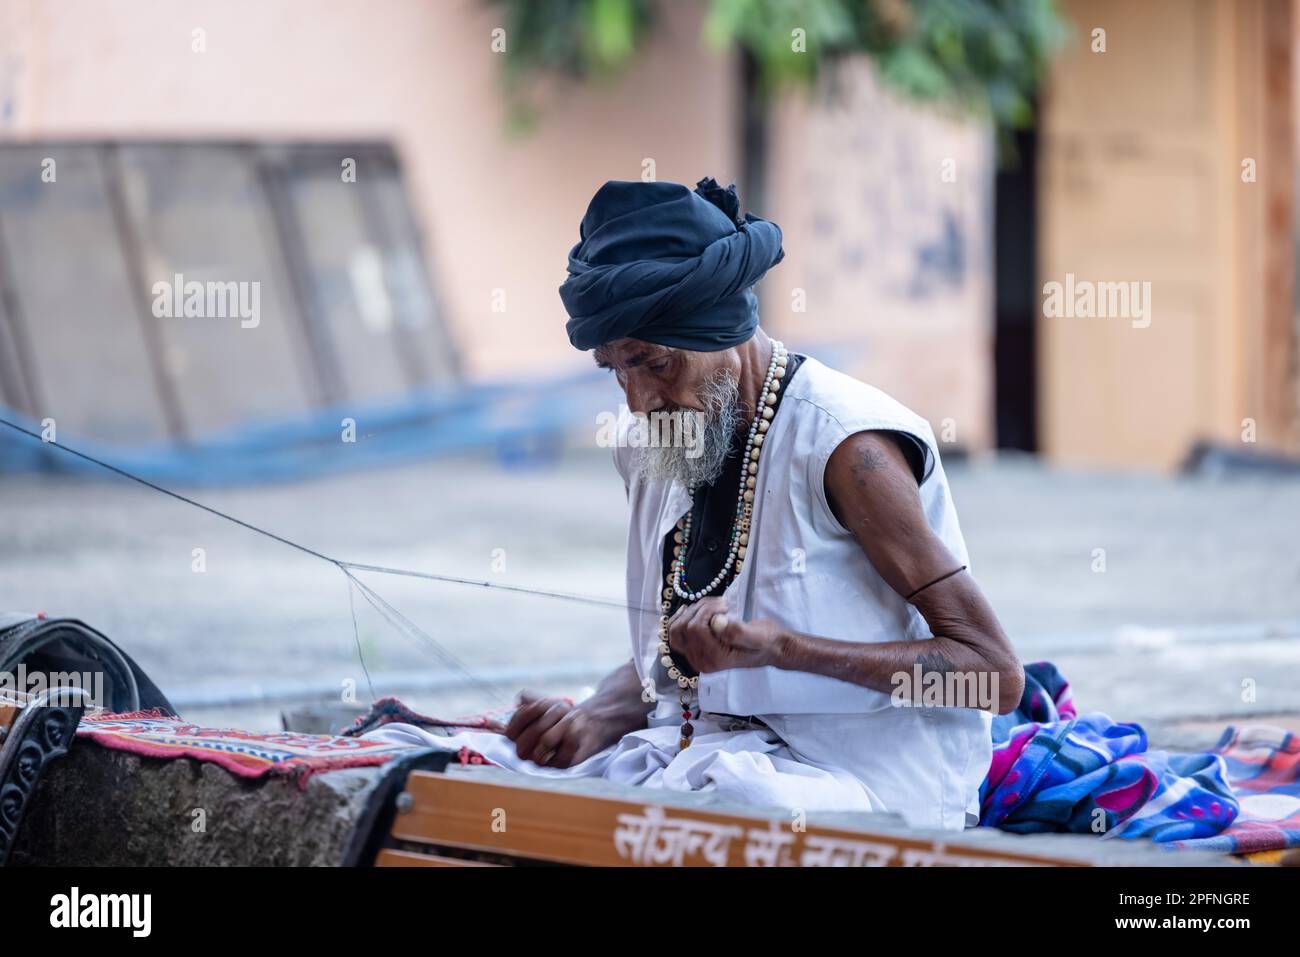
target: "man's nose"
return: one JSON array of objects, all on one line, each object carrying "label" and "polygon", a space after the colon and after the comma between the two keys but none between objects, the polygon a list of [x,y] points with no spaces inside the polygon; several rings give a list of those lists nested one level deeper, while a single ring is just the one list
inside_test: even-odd
[{"label": "man's nose", "polygon": [[649,414],[662,408],[664,404],[663,398],[653,386],[648,386],[629,380],[625,387],[625,393],[629,410],[634,413]]}]

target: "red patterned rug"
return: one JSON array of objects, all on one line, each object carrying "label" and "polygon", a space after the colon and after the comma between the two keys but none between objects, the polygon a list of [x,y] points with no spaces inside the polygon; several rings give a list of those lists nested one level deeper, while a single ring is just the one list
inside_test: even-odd
[{"label": "red patterned rug", "polygon": [[[293,732],[257,733],[234,729],[203,727],[157,710],[122,713],[94,713],[83,716],[76,732],[78,739],[146,757],[169,759],[183,757],[212,762],[241,777],[259,778],[272,773],[294,777],[303,788],[312,774],[346,768],[383,764],[411,746],[367,740],[357,735],[395,720],[451,729],[461,727],[500,731],[500,725],[490,716],[477,716],[459,721],[428,718],[408,708],[395,698],[377,700],[369,713],[344,735],[322,735]],[[462,764],[490,764],[478,753],[463,747],[458,756]]]}]

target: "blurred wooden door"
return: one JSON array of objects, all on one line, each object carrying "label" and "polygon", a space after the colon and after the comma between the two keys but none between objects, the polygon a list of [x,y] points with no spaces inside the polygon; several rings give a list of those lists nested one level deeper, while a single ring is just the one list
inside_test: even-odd
[{"label": "blurred wooden door", "polygon": [[[1170,467],[1201,437],[1240,443],[1244,418],[1256,421],[1260,445],[1296,448],[1295,318],[1291,302],[1293,241],[1292,0],[1069,0],[1062,7],[1076,27],[1075,45],[1054,66],[1043,108],[1039,190],[1039,285],[1053,281],[1150,282],[1150,320],[1039,316],[1039,446],[1051,459],[1068,464]],[[1243,181],[1243,162],[1252,160],[1255,182]]]}]

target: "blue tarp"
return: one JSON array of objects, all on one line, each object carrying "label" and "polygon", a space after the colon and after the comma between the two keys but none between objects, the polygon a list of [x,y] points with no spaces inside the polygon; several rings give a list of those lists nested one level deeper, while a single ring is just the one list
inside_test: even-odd
[{"label": "blue tarp", "polygon": [[[378,404],[326,408],[305,416],[264,421],[188,443],[158,443],[136,446],[100,443],[87,436],[57,432],[57,440],[145,479],[162,484],[219,485],[289,480],[468,451],[495,449],[507,463],[545,458],[557,453],[566,434],[585,430],[594,438],[600,411],[615,412],[623,397],[611,377],[592,369],[563,377],[515,384],[485,383],[414,393]],[[102,468],[9,429],[0,428],[0,471],[108,475]],[[0,416],[40,434],[40,423],[12,410],[2,410]],[[355,419],[355,442],[343,442],[343,419]]]}]

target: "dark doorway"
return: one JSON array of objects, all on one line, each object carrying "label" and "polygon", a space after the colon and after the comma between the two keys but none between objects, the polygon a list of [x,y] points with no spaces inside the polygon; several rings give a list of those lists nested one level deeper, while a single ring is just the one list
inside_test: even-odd
[{"label": "dark doorway", "polygon": [[995,179],[995,387],[996,444],[999,448],[1037,451],[1036,396],[1037,359],[1036,354],[1036,322],[1040,302],[1036,270],[1036,175],[1037,131],[1032,128],[1009,135],[1013,149],[1007,151]]}]

